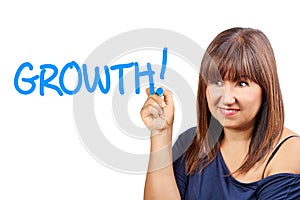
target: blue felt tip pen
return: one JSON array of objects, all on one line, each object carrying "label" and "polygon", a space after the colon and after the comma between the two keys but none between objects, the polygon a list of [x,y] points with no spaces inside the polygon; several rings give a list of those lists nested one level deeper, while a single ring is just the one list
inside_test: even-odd
[{"label": "blue felt tip pen", "polygon": [[163,96],[164,90],[164,89],[160,87],[155,89],[155,94],[157,94],[159,96]]}]

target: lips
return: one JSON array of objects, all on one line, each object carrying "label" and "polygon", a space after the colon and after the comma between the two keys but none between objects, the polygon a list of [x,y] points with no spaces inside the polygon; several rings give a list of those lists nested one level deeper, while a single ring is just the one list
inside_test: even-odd
[{"label": "lips", "polygon": [[221,113],[222,114],[226,116],[232,116],[238,113],[239,111],[239,109],[231,108],[223,108],[219,107],[219,109]]}]

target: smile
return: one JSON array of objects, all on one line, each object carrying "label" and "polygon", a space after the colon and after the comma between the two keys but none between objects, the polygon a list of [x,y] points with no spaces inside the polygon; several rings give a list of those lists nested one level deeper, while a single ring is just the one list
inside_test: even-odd
[{"label": "smile", "polygon": [[221,113],[222,114],[226,116],[232,116],[239,112],[239,109],[227,108],[220,108],[219,106],[219,109]]}]

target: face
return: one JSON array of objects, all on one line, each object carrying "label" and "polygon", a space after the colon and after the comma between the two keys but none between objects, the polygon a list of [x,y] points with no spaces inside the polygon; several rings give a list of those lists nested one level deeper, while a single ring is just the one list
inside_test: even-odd
[{"label": "face", "polygon": [[255,122],[255,118],[261,106],[262,102],[262,90],[260,86],[254,82],[246,78],[236,81],[226,81],[220,80],[214,81],[210,81],[207,85],[206,93],[208,106],[211,113],[219,122],[223,125],[224,129],[229,129],[246,130],[253,127]]}]

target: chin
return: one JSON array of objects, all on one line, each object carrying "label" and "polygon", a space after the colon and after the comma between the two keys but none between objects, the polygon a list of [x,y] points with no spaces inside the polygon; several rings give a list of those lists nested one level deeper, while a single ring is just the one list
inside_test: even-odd
[{"label": "chin", "polygon": [[224,127],[222,128],[231,129],[238,129],[240,126],[240,124],[228,123],[223,123],[225,122],[221,123],[221,125]]}]

